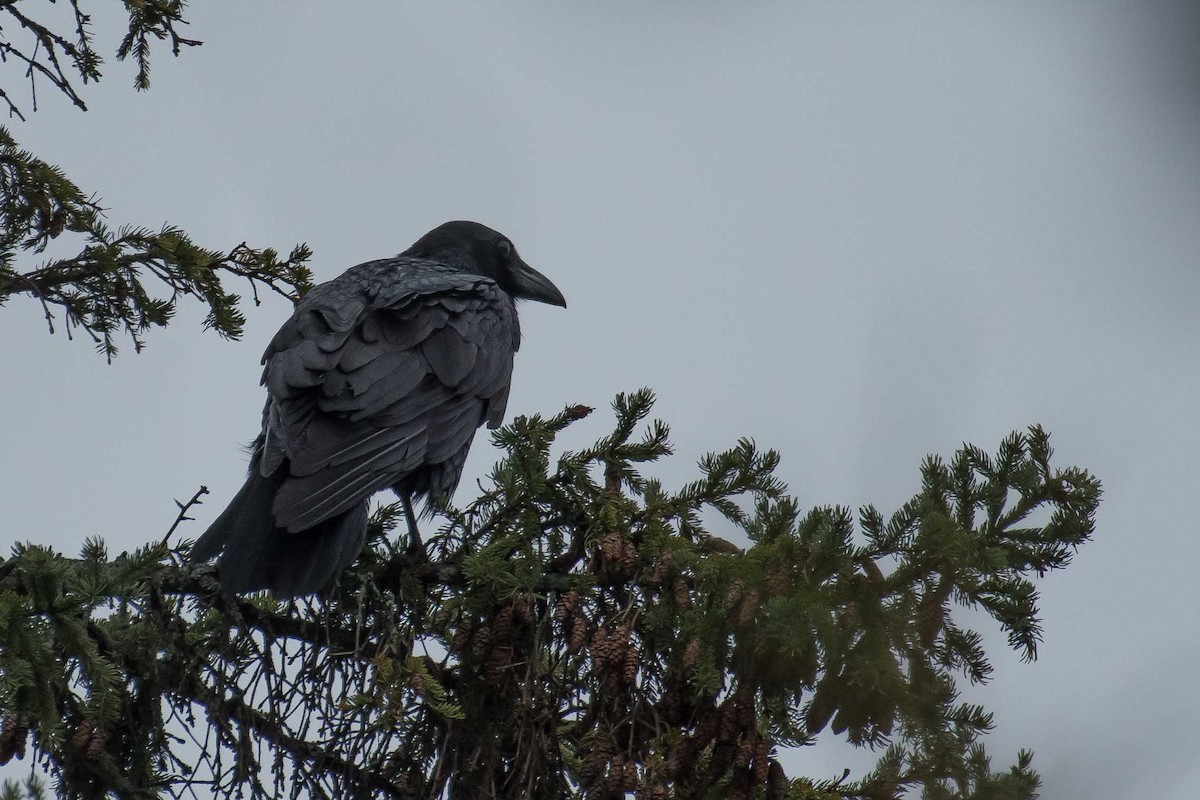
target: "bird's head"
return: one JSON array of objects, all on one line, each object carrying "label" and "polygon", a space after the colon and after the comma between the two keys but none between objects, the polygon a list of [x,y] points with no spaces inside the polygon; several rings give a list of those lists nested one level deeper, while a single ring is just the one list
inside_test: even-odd
[{"label": "bird's head", "polygon": [[469,273],[481,275],[493,280],[514,299],[526,299],[566,307],[566,301],[562,294],[550,280],[523,261],[511,241],[498,232],[478,223],[467,221],[453,221],[442,224],[424,235],[401,255],[431,260],[450,265]]}]

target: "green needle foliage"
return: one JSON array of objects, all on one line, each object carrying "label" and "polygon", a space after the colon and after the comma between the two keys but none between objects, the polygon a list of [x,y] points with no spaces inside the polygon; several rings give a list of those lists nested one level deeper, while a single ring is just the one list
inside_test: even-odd
[{"label": "green needle foliage", "polygon": [[[181,299],[190,297],[208,306],[204,326],[227,338],[238,338],[245,321],[238,296],[227,285],[228,279],[244,280],[257,305],[260,288],[297,300],[310,286],[309,248],[298,244],[285,259],[274,250],[252,248],[244,242],[226,251],[196,245],[183,231],[170,225],[157,228],[130,226],[111,231],[98,201],[66,177],[59,168],[20,148],[8,129],[0,127],[0,305],[16,294],[40,302],[51,334],[60,315],[64,332],[84,331],[109,360],[118,352],[117,339],[128,338],[136,350],[143,348],[145,331],[169,324]],[[38,85],[48,83],[82,109],[87,109],[76,85],[99,81],[103,60],[96,51],[88,10],[93,5],[82,0],[59,2],[0,2],[0,59],[11,66],[21,65],[35,109]],[[129,26],[116,51],[117,59],[133,58],[137,65],[135,87],[148,89],[151,42],[168,40],[174,53],[201,43],[179,35],[184,5],[180,0],[122,0]],[[43,254],[50,242],[64,235],[79,242],[79,254],[50,260],[32,268],[18,264],[30,255]],[[0,82],[0,99],[8,104],[11,116],[24,118],[18,106]],[[65,11],[70,11],[69,23],[62,22]]]},{"label": "green needle foliage", "polygon": [[[87,109],[78,85],[99,82],[104,59],[97,50],[92,27],[92,10],[102,9],[104,13],[114,14],[117,3],[89,0],[8,0],[0,4],[0,61],[18,67],[21,79],[28,82],[33,111],[37,110],[39,85],[48,84],[82,111]],[[116,58],[121,61],[131,57],[136,64],[135,89],[146,90],[150,85],[150,56],[153,42],[169,42],[173,54],[178,56],[184,47],[200,46],[202,42],[182,36],[179,31],[188,24],[183,18],[185,0],[121,0],[119,5],[127,19],[127,29],[116,49]],[[25,118],[20,106],[6,89],[7,79],[0,87],[0,97],[7,105],[10,117]]]},{"label": "green needle foliage", "polygon": [[[891,516],[831,506],[802,511],[776,475],[778,456],[747,441],[702,460],[696,480],[670,492],[648,470],[671,453],[665,424],[646,421],[654,398],[645,390],[616,398],[614,431],[584,451],[554,454],[556,437],[591,410],[576,405],[552,417],[522,417],[492,435],[503,454],[478,498],[464,508],[446,508],[419,561],[393,534],[401,515],[393,505],[380,508],[363,558],[323,596],[286,607],[264,596],[234,598],[217,590],[209,566],[182,566],[188,547],[159,544],[111,560],[94,540],[77,560],[26,544],[0,565],[0,757],[30,751],[62,797],[176,797],[200,790],[247,797],[536,798],[845,798],[1020,799],[1035,798],[1039,781],[1027,752],[1007,771],[994,772],[979,737],[993,726],[990,713],[959,700],[960,681],[985,682],[991,670],[981,635],[964,621],[990,615],[1024,658],[1033,659],[1041,636],[1034,579],[1065,566],[1092,531],[1100,484],[1082,469],[1052,467],[1048,435],[1038,426],[1007,437],[993,456],[966,445],[948,463],[931,457],[922,465],[920,491]],[[787,776],[778,759],[783,748],[811,746],[824,736],[879,750],[878,767],[859,779]]]},{"label": "green needle foliage", "polygon": [[[102,209],[55,167],[19,148],[9,132],[0,126],[0,305],[16,293],[40,301],[51,333],[55,332],[55,308],[62,314],[68,336],[77,328],[90,336],[100,352],[110,359],[117,353],[116,337],[126,334],[138,352],[144,345],[143,334],[150,328],[168,325],[181,298],[192,297],[209,307],[204,325],[229,339],[240,336],[245,319],[239,308],[240,297],[229,290],[223,279],[245,279],[257,305],[259,287],[295,300],[312,284],[306,262],[312,254],[305,245],[297,245],[284,260],[272,249],[255,250],[243,242],[225,253],[200,247],[178,228],[167,226],[157,230],[129,226],[113,232],[104,222]],[[51,260],[34,269],[22,272],[16,265],[18,254],[43,252],[49,241],[67,232],[83,240],[79,255]]]}]

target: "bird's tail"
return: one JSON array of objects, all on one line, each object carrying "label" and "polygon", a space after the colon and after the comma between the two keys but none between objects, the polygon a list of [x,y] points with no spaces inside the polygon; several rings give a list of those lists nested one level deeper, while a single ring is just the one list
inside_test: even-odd
[{"label": "bird's tail", "polygon": [[218,563],[218,581],[224,590],[236,593],[266,589],[279,599],[318,592],[337,574],[352,563],[360,554],[366,538],[367,504],[365,500],[357,506],[305,530],[293,533],[276,526],[271,509],[272,502],[287,473],[286,463],[269,476],[261,476],[256,448],[246,482],[228,506],[195,543],[190,554],[190,561],[205,561],[221,553]]}]

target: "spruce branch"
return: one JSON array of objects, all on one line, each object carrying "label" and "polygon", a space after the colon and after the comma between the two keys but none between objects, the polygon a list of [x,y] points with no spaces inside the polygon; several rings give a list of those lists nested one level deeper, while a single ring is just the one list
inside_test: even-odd
[{"label": "spruce branch", "polygon": [[[98,7],[105,13],[114,13],[102,4],[78,0],[66,0],[71,16],[71,31],[67,33],[54,29],[61,23],[42,21],[56,16],[55,0],[39,2],[10,0],[0,4],[0,63],[12,62],[22,67],[22,78],[29,81],[29,92],[33,111],[38,111],[38,81],[47,83],[79,109],[87,111],[87,107],[78,86],[100,81],[102,61],[91,27],[92,16],[85,8]],[[154,41],[169,41],[172,54],[178,56],[185,47],[199,46],[201,41],[183,36],[179,30],[188,23],[183,17],[183,0],[121,0],[127,18],[125,34],[115,50],[117,61],[132,56],[136,64],[134,84],[139,91],[149,89],[150,60]],[[12,99],[7,86],[1,86],[0,94],[12,117],[25,118],[20,106]]]},{"label": "spruce branch", "polygon": [[[168,325],[182,300],[191,298],[208,306],[204,326],[227,338],[240,337],[245,319],[239,307],[242,299],[226,286],[230,277],[248,282],[257,305],[260,287],[295,302],[312,284],[307,262],[312,252],[301,243],[284,259],[274,249],[254,249],[244,242],[224,253],[199,246],[180,230],[169,225],[157,230],[129,226],[112,232],[104,222],[103,209],[54,167],[20,148],[7,130],[0,127],[0,304],[13,294],[29,294],[41,303],[50,331],[54,332],[53,308],[60,309],[68,337],[76,328],[88,334],[108,360],[118,353],[117,339],[124,334],[140,352],[148,329]],[[50,241],[68,233],[83,241],[79,255],[54,259],[32,270],[21,271],[14,265],[19,252],[43,253]]]},{"label": "spruce branch", "polygon": [[[0,564],[0,707],[29,732],[33,751],[72,797],[142,787],[176,798],[200,786],[216,794],[393,797],[618,797],[630,791],[663,798],[734,797],[882,798],[914,793],[946,798],[1035,798],[1039,780],[1025,751],[1009,771],[994,771],[980,741],[993,722],[985,708],[959,701],[957,680],[984,681],[992,669],[982,638],[957,607],[980,609],[1008,633],[1010,645],[1031,659],[1040,636],[1034,580],[1068,562],[1043,556],[1047,549],[1071,551],[1091,536],[1100,484],[1084,470],[1053,468],[1039,428],[1016,434],[985,459],[967,445],[951,460],[927,459],[916,495],[893,515],[823,506],[803,512],[775,474],[779,457],[747,440],[702,460],[700,477],[672,493],[642,471],[670,448],[643,392],[618,400],[614,430],[591,447],[554,456],[557,436],[583,412],[521,418],[494,434],[504,453],[478,499],[462,508],[445,507],[427,559],[415,559],[392,536],[401,516],[393,506],[375,513],[360,561],[322,595],[284,606],[264,596],[234,597],[220,592],[209,565],[187,565],[187,542],[170,549],[163,543],[111,559],[95,540],[75,559],[26,545]],[[883,749],[876,768],[863,778],[787,779],[777,759],[779,748],[808,745],[828,735]],[[712,538],[740,532],[752,542],[746,550],[715,546]],[[1020,530],[1002,525],[1010,506],[1030,508]],[[0,732],[0,752],[16,753],[17,735]],[[710,533],[699,526],[704,510],[720,511]],[[180,503],[180,525],[192,503]]]}]

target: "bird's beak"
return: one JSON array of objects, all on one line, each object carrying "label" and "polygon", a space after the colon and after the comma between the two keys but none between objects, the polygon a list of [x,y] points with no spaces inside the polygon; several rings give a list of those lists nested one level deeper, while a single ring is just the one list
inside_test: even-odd
[{"label": "bird's beak", "polygon": [[520,261],[517,267],[515,279],[516,297],[527,299],[563,307],[567,306],[565,298],[556,286],[547,278],[524,262]]}]

